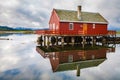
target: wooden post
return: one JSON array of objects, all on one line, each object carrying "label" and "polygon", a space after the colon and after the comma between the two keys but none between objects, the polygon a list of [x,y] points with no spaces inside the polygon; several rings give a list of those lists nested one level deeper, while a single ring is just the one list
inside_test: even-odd
[{"label": "wooden post", "polygon": [[42,43],[43,45],[43,38],[41,34],[40,41],[40,45],[43,46]]},{"label": "wooden post", "polygon": [[58,36],[56,36],[56,45],[58,45]]},{"label": "wooden post", "polygon": [[77,65],[77,71],[76,75],[79,76],[80,76],[80,67],[81,66]]},{"label": "wooden post", "polygon": [[103,36],[102,43],[102,45],[105,46],[106,42],[106,40]]},{"label": "wooden post", "polygon": [[37,41],[38,45],[42,46],[43,38],[42,40],[42,35],[39,37],[38,37]]},{"label": "wooden post", "polygon": [[85,36],[83,36],[83,37],[82,46],[84,49],[85,45],[85,41],[86,43]]},{"label": "wooden post", "polygon": [[44,46],[46,46],[46,36],[44,34]]},{"label": "wooden post", "polygon": [[92,48],[96,43],[96,36],[93,36],[92,39]]},{"label": "wooden post", "polygon": [[64,46],[64,36],[62,36],[61,39],[61,44],[63,48]]},{"label": "wooden post", "polygon": [[71,39],[72,43],[72,47],[73,45],[74,47],[75,39],[73,36]]},{"label": "wooden post", "polygon": [[47,36],[47,49],[50,45],[49,36]]}]

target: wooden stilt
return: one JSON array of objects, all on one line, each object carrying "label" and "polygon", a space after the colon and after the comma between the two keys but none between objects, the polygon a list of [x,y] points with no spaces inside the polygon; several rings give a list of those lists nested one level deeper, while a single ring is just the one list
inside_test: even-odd
[{"label": "wooden stilt", "polygon": [[44,34],[44,46],[46,46],[46,36]]},{"label": "wooden stilt", "polygon": [[77,65],[77,71],[76,75],[79,76],[80,76],[80,67],[81,66]]},{"label": "wooden stilt", "polygon": [[47,36],[47,47],[48,49],[50,45],[49,36]]},{"label": "wooden stilt", "polygon": [[58,36],[56,36],[56,45],[58,45]]},{"label": "wooden stilt", "polygon": [[86,40],[84,35],[83,37],[82,46],[83,49],[85,46]]},{"label": "wooden stilt", "polygon": [[75,39],[73,36],[71,39],[72,43],[72,47],[73,45],[74,47]]},{"label": "wooden stilt", "polygon": [[61,44],[63,48],[64,46],[64,36],[62,36],[61,39]]}]

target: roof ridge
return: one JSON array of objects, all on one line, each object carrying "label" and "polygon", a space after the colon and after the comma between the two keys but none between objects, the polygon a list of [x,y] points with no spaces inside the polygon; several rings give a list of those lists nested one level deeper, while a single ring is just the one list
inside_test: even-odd
[{"label": "roof ridge", "polygon": [[[72,11],[77,12],[77,10],[73,10],[63,9],[54,9],[56,10],[67,11]],[[81,11],[84,13],[90,13],[99,14],[99,12],[93,12]]]}]

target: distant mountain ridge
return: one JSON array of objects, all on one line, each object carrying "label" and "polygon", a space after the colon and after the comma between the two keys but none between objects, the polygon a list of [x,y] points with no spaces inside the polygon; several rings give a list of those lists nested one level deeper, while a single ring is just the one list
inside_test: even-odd
[{"label": "distant mountain ridge", "polygon": [[0,31],[4,31],[13,30],[15,29],[5,26],[0,26]]},{"label": "distant mountain ridge", "polygon": [[40,30],[35,28],[31,28],[19,27],[13,28],[6,26],[0,26],[0,31],[9,31],[20,30],[24,30],[22,31],[27,30]]}]

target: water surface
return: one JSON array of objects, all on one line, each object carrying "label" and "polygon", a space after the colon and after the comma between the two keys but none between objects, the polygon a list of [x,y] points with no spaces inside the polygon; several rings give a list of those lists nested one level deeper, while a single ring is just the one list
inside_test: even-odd
[{"label": "water surface", "polygon": [[0,36],[2,38],[8,38],[11,40],[0,40],[0,80],[120,80],[120,44],[117,44],[115,50],[115,52],[107,52],[105,61],[96,66],[80,69],[80,76],[76,76],[76,69],[72,70],[66,70],[55,72],[53,71],[51,63],[49,58],[45,58],[39,54],[36,50],[37,43],[36,42],[38,35],[30,34],[22,35],[24,34],[12,34],[10,35],[5,36],[7,35]]}]

